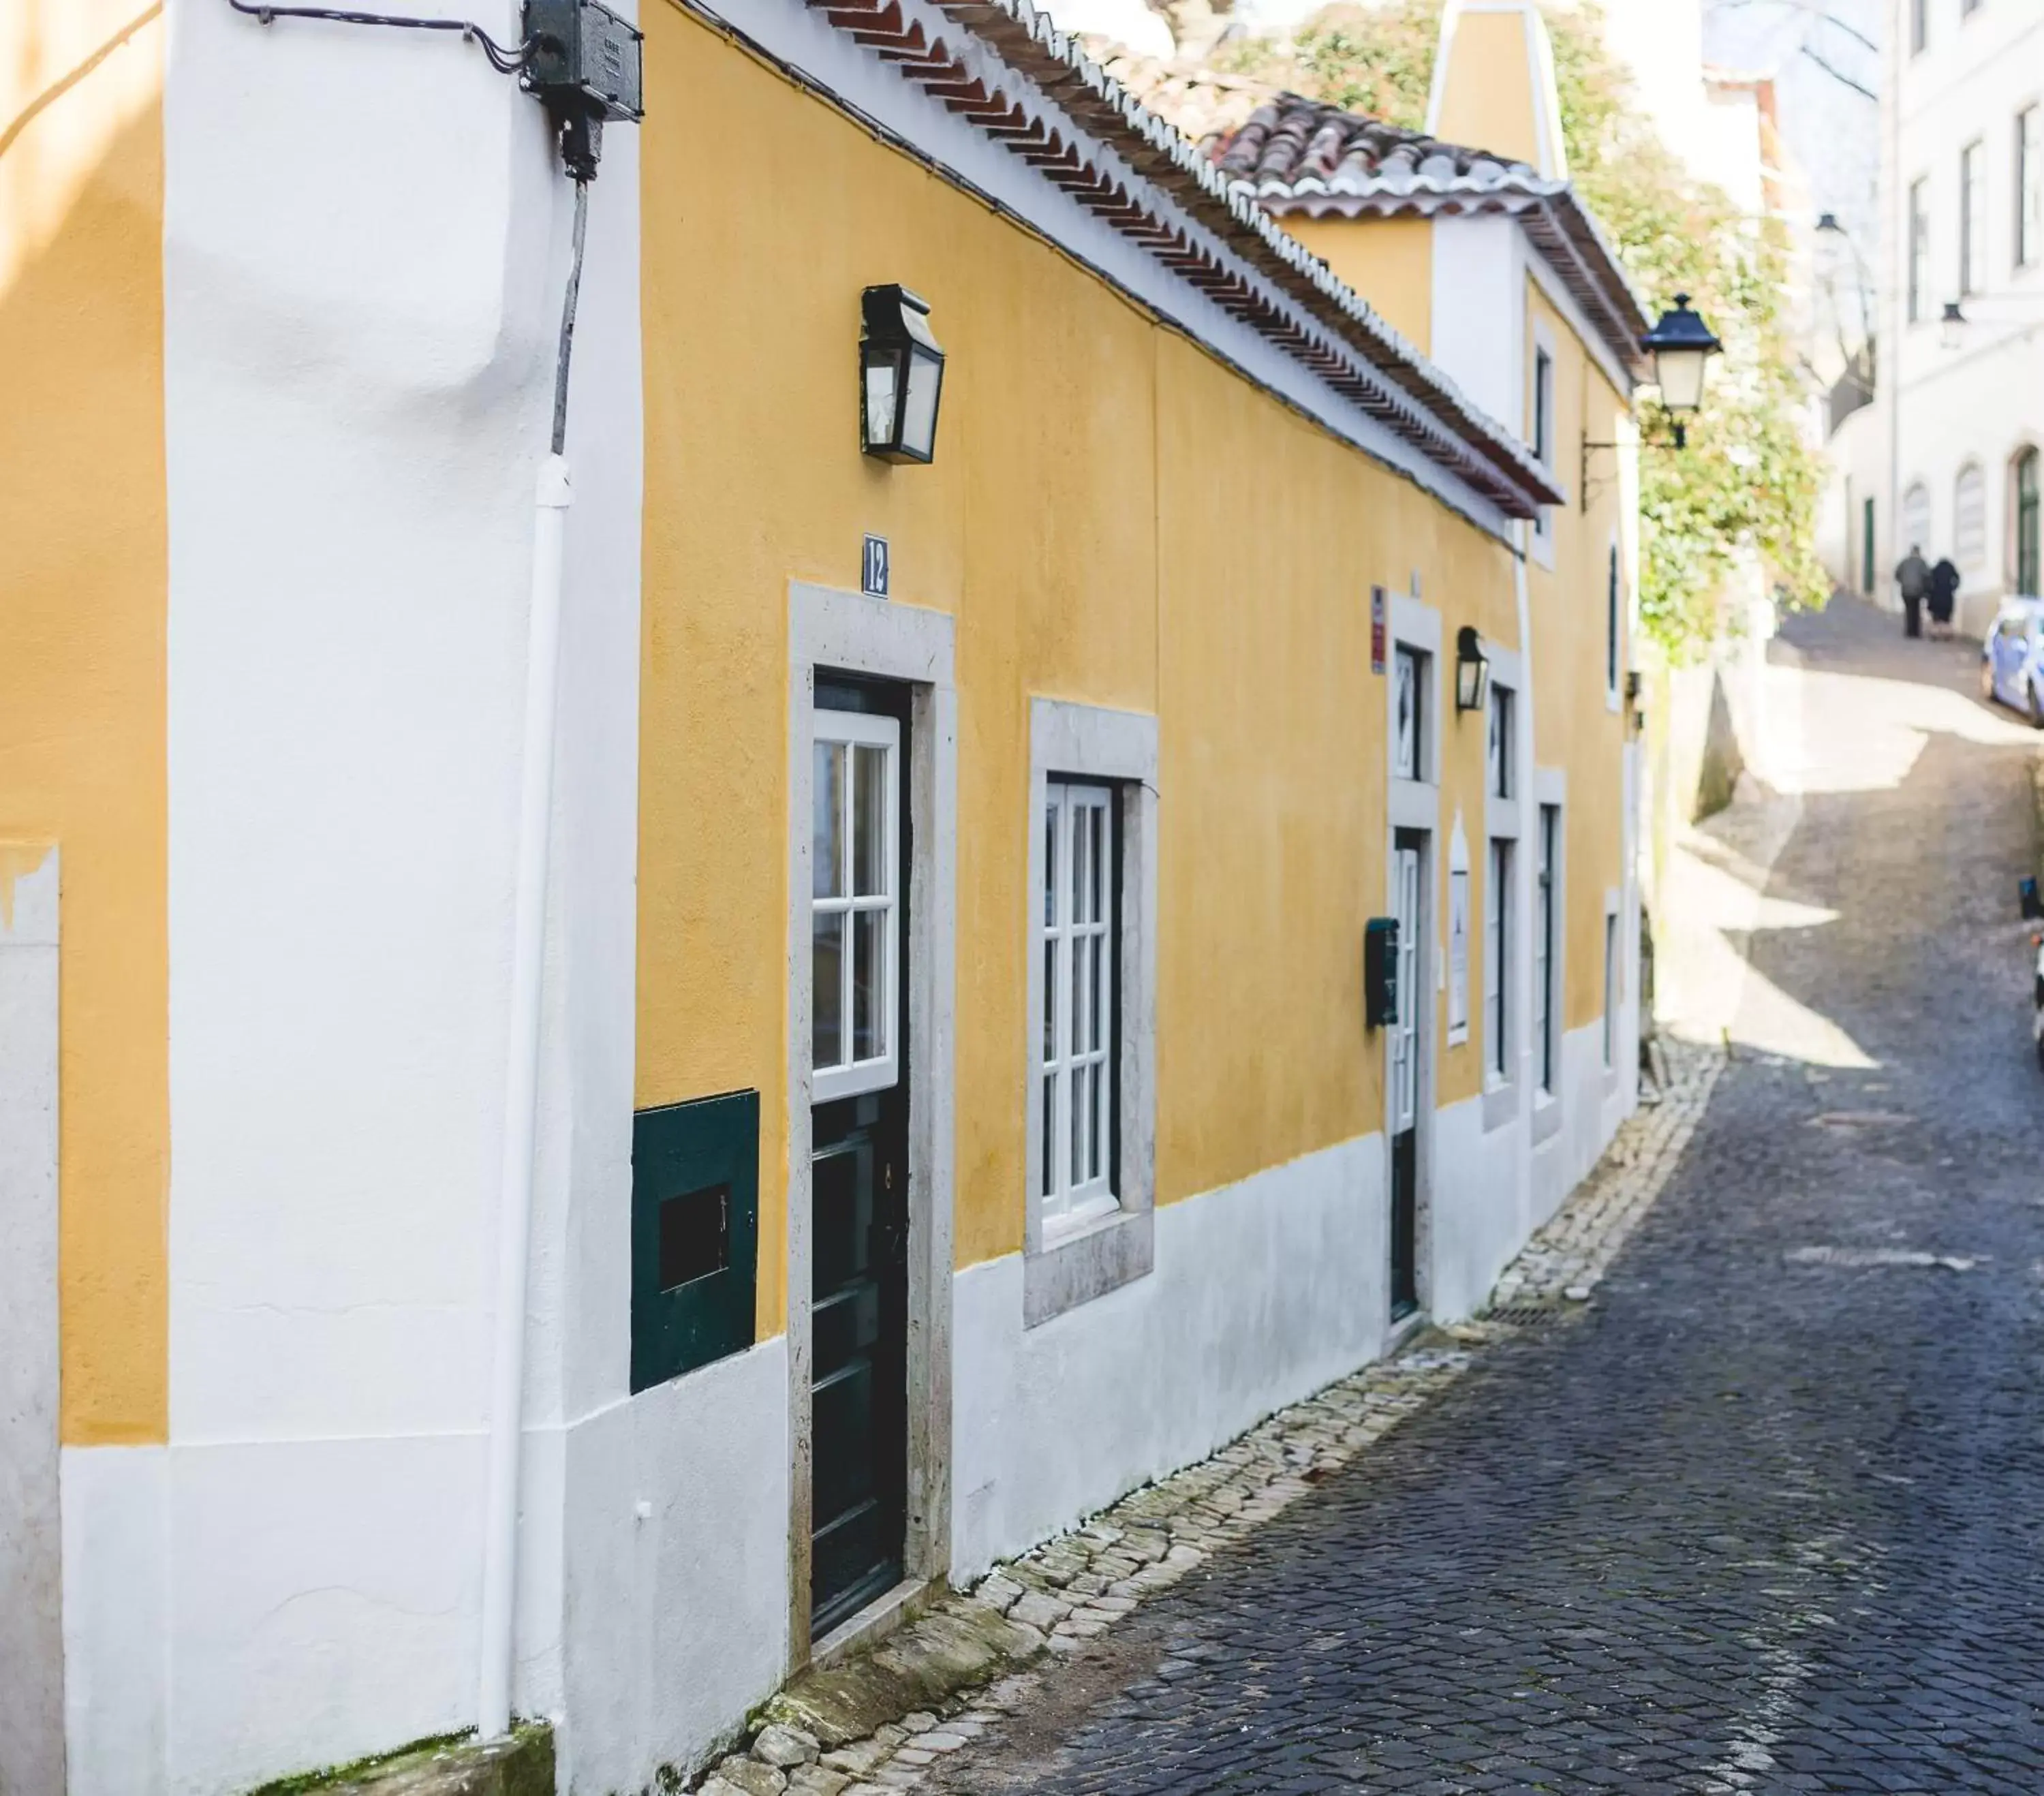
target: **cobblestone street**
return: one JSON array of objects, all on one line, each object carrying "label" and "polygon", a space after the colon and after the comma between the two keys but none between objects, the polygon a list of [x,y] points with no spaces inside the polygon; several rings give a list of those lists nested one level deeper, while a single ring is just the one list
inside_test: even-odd
[{"label": "cobblestone street", "polygon": [[2031,848],[2027,738],[1969,698],[1973,665],[1965,646],[1902,643],[1888,620],[1846,604],[1790,626],[1804,664],[1808,762],[1798,821],[1769,875],[1745,1002],[1810,1017],[1818,1057],[1736,1048],[1674,1177],[1580,1315],[1496,1345],[1410,1421],[1060,1665],[1032,1702],[932,1770],[925,1786],[964,1792],[1685,1790],[2034,1793],[2044,1787],[2044,1095],[2028,1043],[2028,973],[2013,895]]}]

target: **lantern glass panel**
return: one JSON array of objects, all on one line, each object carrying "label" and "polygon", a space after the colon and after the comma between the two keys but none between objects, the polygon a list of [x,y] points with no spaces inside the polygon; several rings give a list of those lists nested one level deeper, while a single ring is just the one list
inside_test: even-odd
[{"label": "lantern glass panel", "polygon": [[905,402],[903,407],[901,447],[905,452],[925,461],[932,460],[943,371],[943,360],[916,344],[909,352]]},{"label": "lantern glass panel", "polygon": [[1657,351],[1655,356],[1657,378],[1664,407],[1670,412],[1693,412],[1700,408],[1708,356],[1701,349],[1671,348]]},{"label": "lantern glass panel", "polygon": [[899,379],[897,352],[868,347],[863,353],[864,398],[864,429],[866,445],[869,449],[886,449],[895,445]]}]

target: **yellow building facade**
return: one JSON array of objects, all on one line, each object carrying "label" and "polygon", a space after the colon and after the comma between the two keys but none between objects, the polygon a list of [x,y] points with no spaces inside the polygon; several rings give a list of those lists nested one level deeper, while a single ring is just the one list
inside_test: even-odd
[{"label": "yellow building facade", "polygon": [[[564,467],[544,453],[572,202],[544,113],[458,37],[365,33],[173,0],[163,11],[31,5],[0,113],[0,360],[15,398],[0,606],[17,650],[0,672],[0,1146],[36,1175],[7,1187],[10,1238],[37,1243],[0,1306],[0,1349],[34,1371],[19,1514],[0,1514],[37,1601],[0,1622],[0,1785],[35,1796],[222,1792],[474,1724],[493,1652],[509,1656],[517,1711],[556,1722],[563,1790],[629,1788],[703,1763],[761,1698],[820,1652],[873,1637],[933,1581],[964,1582],[1377,1356],[1423,1319],[1462,1317],[1596,1158],[1632,1102],[1636,1025],[1626,629],[1633,548],[1625,450],[1637,312],[1544,137],[1553,98],[1530,10],[1453,7],[1437,111],[1524,119],[1523,141],[1432,145],[1484,205],[1393,205],[1368,121],[1262,114],[1224,144],[1189,144],[1020,3],[646,5],[644,125],[612,125],[590,205]],[[515,1115],[521,750],[539,702],[555,707],[536,1097]],[[534,475],[568,486],[558,690],[528,698]],[[927,458],[873,454],[883,413],[889,329],[906,318],[942,349]],[[509,1232],[505,1142],[534,1137],[522,1317],[491,1280]],[[499,1428],[513,1444],[515,1622],[486,1597]],[[1350,132],[1368,167],[1301,169],[1271,146],[1308,125]],[[520,1355],[504,1422],[505,1317]]]}]

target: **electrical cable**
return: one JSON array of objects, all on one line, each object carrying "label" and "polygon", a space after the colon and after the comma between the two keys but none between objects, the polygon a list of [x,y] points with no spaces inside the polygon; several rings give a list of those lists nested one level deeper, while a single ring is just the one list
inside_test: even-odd
[{"label": "electrical cable", "polygon": [[475,42],[499,73],[518,73],[528,64],[537,46],[532,41],[522,44],[514,51],[498,44],[482,28],[474,22],[456,19],[417,17],[315,6],[270,5],[264,0],[227,0],[235,11],[254,17],[266,26],[279,17],[295,17],[348,24],[459,33],[465,41]]},{"label": "electrical cable", "polygon": [[574,181],[575,198],[571,263],[566,287],[556,363],[551,441],[552,453],[558,456],[564,453],[571,357],[583,257],[587,216],[588,180],[578,178]]}]

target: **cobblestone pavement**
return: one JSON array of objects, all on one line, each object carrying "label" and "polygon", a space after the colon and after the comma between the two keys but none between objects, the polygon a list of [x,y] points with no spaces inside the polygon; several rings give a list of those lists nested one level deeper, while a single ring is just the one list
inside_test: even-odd
[{"label": "cobblestone pavement", "polygon": [[2012,890],[2030,852],[2026,738],[1971,702],[1965,649],[1894,640],[1888,621],[1845,603],[1791,626],[1809,674],[1814,760],[1798,825],[1769,879],[1781,922],[1752,938],[1753,985],[1775,1006],[1822,1019],[1823,1061],[1735,1053],[1673,1179],[1574,1321],[1496,1343],[1393,1432],[1066,1658],[1026,1702],[999,1690],[971,1719],[974,1740],[928,1754],[923,1787],[960,1792],[1621,1791],[2044,1791],[2044,1093],[2028,1044],[2027,971]]}]

